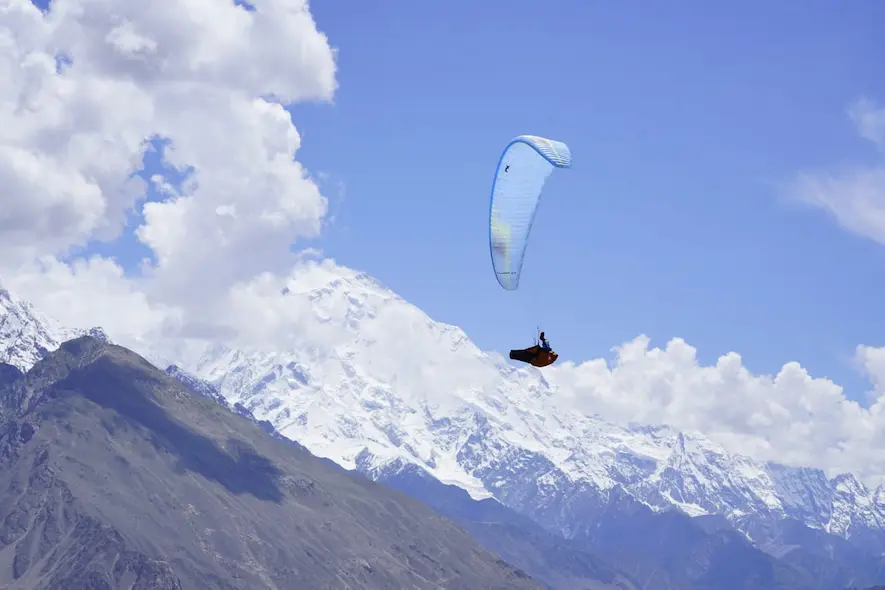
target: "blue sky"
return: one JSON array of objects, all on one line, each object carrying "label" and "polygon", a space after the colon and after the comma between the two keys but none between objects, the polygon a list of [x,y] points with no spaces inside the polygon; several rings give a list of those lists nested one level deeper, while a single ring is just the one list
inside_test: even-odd
[{"label": "blue sky", "polygon": [[[610,347],[646,332],[657,346],[678,335],[697,347],[704,363],[734,349],[754,372],[772,372],[790,359],[848,386],[857,399],[867,385],[856,376],[849,360],[856,344],[885,345],[877,318],[885,292],[885,248],[841,230],[826,214],[787,201],[782,187],[800,171],[873,161],[872,145],[860,139],[845,112],[848,104],[863,96],[885,100],[881,61],[885,53],[885,2],[743,2],[729,7],[697,1],[661,3],[581,1],[484,3],[455,0],[440,4],[411,2],[313,3],[310,11],[338,51],[340,88],[334,104],[299,104],[290,110],[304,140],[298,157],[314,174],[324,172],[335,221],[314,245],[343,264],[367,271],[437,319],[462,326],[481,348],[502,350],[530,345],[536,324],[543,326],[564,360],[608,356]],[[545,190],[517,293],[504,292],[494,279],[488,252],[488,196],[495,164],[508,139],[527,132],[569,143],[575,167],[554,173]]]}]

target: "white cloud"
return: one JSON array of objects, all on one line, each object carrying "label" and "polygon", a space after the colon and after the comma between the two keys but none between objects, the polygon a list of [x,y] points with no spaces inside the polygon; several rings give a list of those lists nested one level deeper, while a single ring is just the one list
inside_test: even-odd
[{"label": "white cloud", "polygon": [[800,175],[790,190],[794,198],[809,205],[823,209],[833,216],[840,225],[846,229],[885,245],[885,108],[863,98],[849,107],[848,113],[861,137],[873,143],[881,153],[882,159],[878,164],[870,166],[856,166],[836,172],[807,172]]},{"label": "white cloud", "polygon": [[648,337],[642,336],[615,349],[618,356],[610,366],[601,358],[578,364],[566,363],[547,372],[548,380],[556,384],[574,407],[623,422],[664,423],[680,429],[700,431],[735,452],[794,465],[823,467],[833,472],[849,471],[878,482],[885,472],[885,348],[858,347],[857,358],[875,385],[872,403],[867,409],[847,398],[840,386],[827,379],[813,377],[796,362],[788,362],[774,375],[754,375],[743,366],[739,355],[733,352],[721,356],[714,365],[705,366],[698,364],[695,349],[680,339],[673,339],[663,348],[651,347]]},{"label": "white cloud", "polygon": [[868,99],[860,99],[849,107],[849,115],[857,127],[859,132],[862,137],[872,142],[881,149],[885,150],[885,108],[878,105]]},{"label": "white cloud", "polygon": [[[348,343],[353,333],[326,318],[344,310],[319,307],[303,292],[319,274],[343,272],[332,263],[299,262],[288,250],[289,243],[321,231],[327,201],[294,157],[301,139],[284,108],[271,101],[330,100],[336,88],[334,52],[313,22],[304,0],[255,0],[256,12],[209,0],[118,2],[110,0],[55,0],[46,17],[26,0],[0,0],[0,263],[4,284],[71,327],[103,326],[115,340],[135,346],[167,335],[218,336],[291,345],[335,348]],[[712,366],[699,366],[694,349],[677,338],[660,350],[641,337],[620,347],[612,367],[601,359],[552,367],[543,374],[559,389],[554,401],[619,420],[662,422],[706,433],[731,448],[761,457],[877,476],[885,473],[885,350],[859,346],[858,358],[876,387],[868,409],[846,399],[840,387],[789,362],[774,376],[750,375],[736,353],[725,355]],[[466,350],[456,334],[432,335],[425,319],[391,304],[380,308],[359,336],[374,343],[363,360],[368,371],[418,392],[423,381],[450,390],[480,386],[494,392],[497,373],[481,361],[451,364],[445,355]],[[805,175],[797,187],[804,199],[828,209],[846,226],[885,243],[885,169],[873,167],[838,175]],[[117,261],[96,256],[63,264],[56,257],[71,246],[117,237],[132,206],[144,213],[136,234],[157,260],[137,276],[126,276]],[[152,179],[161,200],[143,204],[145,186],[130,175],[139,169],[148,138],[167,138],[166,163],[191,174],[182,187],[161,176]],[[850,110],[862,136],[882,147],[884,111],[862,101]],[[406,357],[421,362],[404,374],[397,363]],[[71,64],[56,73],[57,54],[69,56]],[[302,295],[283,296],[285,287]]]},{"label": "white cloud", "polygon": [[[292,261],[288,248],[295,238],[318,235],[326,209],[326,200],[291,155],[299,147],[300,139],[286,111],[279,105],[258,100],[228,106],[224,115],[230,119],[222,127],[215,123],[219,113],[207,107],[204,113],[192,113],[180,120],[179,128],[187,131],[176,145],[174,157],[197,168],[197,185],[190,194],[144,205],[145,224],[137,230],[139,238],[153,250],[159,260],[155,272],[156,288],[181,301],[198,296],[202,301],[208,294],[265,271],[283,272]],[[219,138],[211,139],[202,131],[220,126]]]},{"label": "white cloud", "polygon": [[[0,186],[0,265],[7,282],[71,323],[109,323],[107,330],[137,334],[165,326],[173,315],[185,323],[204,324],[223,307],[229,288],[267,272],[286,273],[293,260],[288,248],[296,239],[318,235],[326,212],[327,200],[293,156],[300,146],[300,136],[282,105],[301,100],[330,100],[336,88],[334,51],[314,24],[305,0],[258,0],[253,11],[215,0],[158,0],[147,3],[100,0],[54,0],[45,15],[27,0],[5,0],[0,18]],[[152,251],[156,262],[136,281],[125,278],[115,262],[97,258],[70,266],[44,261],[93,240],[110,241],[119,235],[133,206],[144,214],[135,236]],[[151,183],[162,200],[144,203],[146,186],[135,176],[151,138],[166,139],[165,163],[188,176],[182,187],[156,173]],[[123,297],[135,307],[118,321],[104,317]],[[89,289],[88,296],[69,306],[64,298],[76,298],[80,287]],[[108,287],[106,301],[101,295],[93,280]],[[67,61],[57,70],[58,55]]]},{"label": "white cloud", "polygon": [[181,310],[149,300],[142,289],[142,281],[125,278],[122,267],[112,260],[96,256],[87,259],[76,259],[67,265],[51,257],[45,257],[31,264],[19,267],[7,275],[4,284],[68,328],[87,328],[101,326],[120,344],[136,346],[162,333],[170,325],[177,325],[181,320]]}]

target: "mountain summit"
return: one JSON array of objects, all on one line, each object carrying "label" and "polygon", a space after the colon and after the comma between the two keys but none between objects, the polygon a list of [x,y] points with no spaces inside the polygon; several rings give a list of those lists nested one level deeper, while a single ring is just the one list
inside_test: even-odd
[{"label": "mountain summit", "polygon": [[16,297],[0,284],[0,363],[11,365],[22,371],[26,371],[49,352],[57,349],[64,341],[81,336],[88,335],[102,340],[109,341],[108,337],[102,329],[97,327],[86,330],[77,330],[64,327],[55,320],[39,312],[31,304]]}]

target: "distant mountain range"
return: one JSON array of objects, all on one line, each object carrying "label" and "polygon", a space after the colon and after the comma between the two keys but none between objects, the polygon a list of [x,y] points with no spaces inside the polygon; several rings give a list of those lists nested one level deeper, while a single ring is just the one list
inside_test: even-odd
[{"label": "distant mountain range", "polygon": [[[316,263],[289,286],[287,297],[308,299],[318,320],[334,326],[337,340],[284,350],[234,349],[218,344],[158,342],[139,352],[192,389],[262,423],[264,430],[296,441],[319,456],[415,496],[465,527],[477,540],[553,588],[579,588],[582,579],[637,588],[808,588],[840,590],[852,585],[862,587],[885,581],[885,489],[869,489],[849,473],[829,479],[822,471],[761,462],[728,452],[699,433],[678,432],[660,425],[614,425],[602,419],[557,407],[555,390],[537,369],[512,367],[500,357],[479,351],[459,328],[437,323],[367,275],[325,263]],[[23,370],[76,333],[61,328],[9,294],[0,294],[0,357]],[[410,333],[409,354],[397,354],[384,335]]]}]

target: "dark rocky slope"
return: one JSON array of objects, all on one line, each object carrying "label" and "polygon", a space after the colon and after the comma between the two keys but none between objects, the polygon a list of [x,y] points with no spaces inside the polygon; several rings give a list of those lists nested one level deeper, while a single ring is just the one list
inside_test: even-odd
[{"label": "dark rocky slope", "polygon": [[9,590],[150,589],[372,588],[398,590],[409,588],[516,589],[541,587],[525,575],[479,547],[465,532],[424,505],[400,493],[329,465],[301,449],[269,436],[260,426],[190,391],[134,353],[90,336],[65,343],[23,375],[5,370],[0,387],[0,584]]}]

